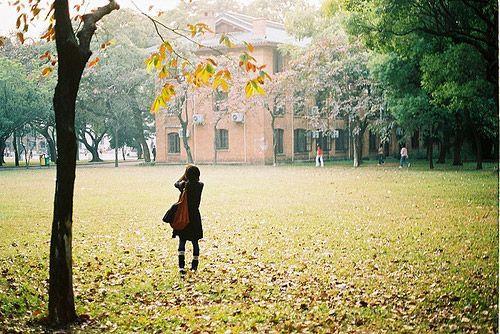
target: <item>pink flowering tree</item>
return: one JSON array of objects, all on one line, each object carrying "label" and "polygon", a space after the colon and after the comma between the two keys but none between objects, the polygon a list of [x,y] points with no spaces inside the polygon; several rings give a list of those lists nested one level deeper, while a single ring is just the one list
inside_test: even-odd
[{"label": "pink flowering tree", "polygon": [[313,112],[306,112],[306,116],[310,122],[319,128],[326,128],[329,123],[324,120],[338,118],[343,118],[349,125],[353,146],[354,167],[359,166],[362,160],[362,151],[364,134],[370,123],[380,111],[382,103],[382,96],[377,84],[370,76],[368,65],[370,54],[357,40],[349,41],[346,33],[339,24],[334,24],[317,37],[307,49],[294,60],[294,70],[296,74],[296,79],[300,84],[296,85],[304,90],[305,95],[315,99],[318,108]]}]

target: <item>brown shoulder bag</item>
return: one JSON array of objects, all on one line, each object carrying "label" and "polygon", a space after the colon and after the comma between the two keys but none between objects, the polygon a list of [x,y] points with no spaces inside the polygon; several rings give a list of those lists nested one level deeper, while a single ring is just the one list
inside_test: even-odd
[{"label": "brown shoulder bag", "polygon": [[187,191],[186,186],[181,194],[181,195],[177,204],[177,208],[172,222],[170,222],[171,227],[175,230],[179,231],[184,230],[189,223],[189,214],[187,196]]}]

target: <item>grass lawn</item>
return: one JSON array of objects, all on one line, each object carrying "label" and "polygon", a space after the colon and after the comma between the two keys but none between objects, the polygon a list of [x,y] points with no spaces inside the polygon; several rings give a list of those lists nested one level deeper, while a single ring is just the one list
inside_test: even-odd
[{"label": "grass lawn", "polygon": [[[78,314],[89,314],[91,321],[76,326],[76,331],[93,332],[233,332],[387,332],[428,333],[443,332],[496,333],[498,329],[498,179],[490,164],[485,171],[475,172],[471,164],[460,170],[447,167],[427,172],[424,163],[408,169],[399,170],[394,163],[383,167],[368,164],[356,170],[342,163],[318,169],[310,165],[274,167],[200,166],[205,187],[201,208],[206,239],[201,244],[200,272],[184,281],[179,280],[176,255],[177,241],[170,239],[170,228],[161,222],[161,217],[178,195],[172,184],[182,174],[182,166],[102,168],[78,168],[76,179],[73,234],[74,284]],[[0,170],[0,331],[42,331],[36,321],[46,316],[48,260],[55,168],[26,170]]]}]

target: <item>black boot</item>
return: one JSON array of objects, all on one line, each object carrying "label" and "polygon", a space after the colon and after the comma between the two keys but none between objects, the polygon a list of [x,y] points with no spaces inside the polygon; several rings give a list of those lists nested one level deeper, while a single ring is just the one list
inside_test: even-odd
[{"label": "black boot", "polygon": [[178,259],[179,265],[179,270],[181,277],[185,277],[184,276],[186,272],[184,266],[185,268],[185,256],[184,251],[179,251]]},{"label": "black boot", "polygon": [[192,261],[191,268],[192,271],[197,271],[199,262],[198,256],[194,256]]}]

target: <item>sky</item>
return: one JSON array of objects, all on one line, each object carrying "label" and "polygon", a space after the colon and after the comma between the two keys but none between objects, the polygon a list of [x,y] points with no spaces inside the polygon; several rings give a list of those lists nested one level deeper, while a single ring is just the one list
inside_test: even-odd
[{"label": "sky", "polygon": [[[15,8],[8,5],[8,0],[0,0],[0,35],[6,35],[15,31],[15,26],[17,17]],[[164,10],[173,8],[178,4],[180,0],[117,0],[118,4],[123,7],[135,9],[134,3],[140,8],[146,12],[151,4],[154,6],[156,10]],[[89,4],[90,9],[108,2],[104,0],[86,0]],[[34,27],[33,32],[37,34],[41,33],[43,29],[40,25]],[[313,4],[319,5],[322,0],[308,0]],[[248,0],[237,0],[243,2],[248,2]],[[280,1],[278,0],[268,0],[271,1]]]},{"label": "sky", "polygon": [[[9,0],[0,0],[0,35],[5,35],[11,32],[15,31],[15,26],[17,17],[15,7],[9,6],[8,3]],[[146,11],[150,5],[154,5],[156,9],[160,10],[170,9],[176,6],[179,2],[179,0],[117,0],[118,4],[123,7],[135,9],[133,2],[140,8]],[[94,8],[107,3],[109,1],[99,0],[87,0],[89,9]]]}]

